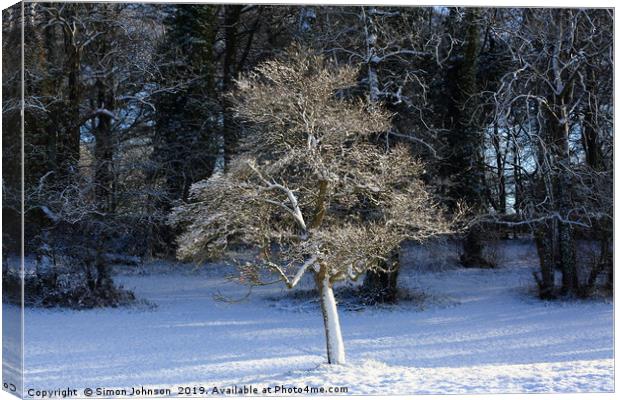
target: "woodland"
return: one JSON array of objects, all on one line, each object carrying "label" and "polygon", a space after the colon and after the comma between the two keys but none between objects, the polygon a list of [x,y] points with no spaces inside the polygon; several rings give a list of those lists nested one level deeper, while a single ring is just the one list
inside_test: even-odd
[{"label": "woodland", "polygon": [[536,264],[529,278],[537,301],[569,301],[610,296],[613,292],[613,9],[417,7],[33,2],[3,10],[2,186],[4,299],[19,301],[21,280],[13,262],[23,245],[26,264],[24,299],[27,306],[76,308],[115,307],[135,303],[137,295],[115,282],[115,267],[140,265],[149,260],[176,260],[201,265],[223,260],[235,266],[237,282],[249,287],[279,284],[291,289],[309,275],[323,315],[328,363],[346,363],[334,288],[345,282],[359,282],[354,295],[362,306],[398,303],[402,244],[423,244],[449,240],[458,243],[457,265],[467,269],[502,269],[488,250],[496,242],[531,241]]}]

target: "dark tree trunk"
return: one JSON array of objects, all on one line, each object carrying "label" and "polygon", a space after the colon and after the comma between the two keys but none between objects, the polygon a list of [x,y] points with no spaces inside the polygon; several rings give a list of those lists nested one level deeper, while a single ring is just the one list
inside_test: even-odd
[{"label": "dark tree trunk", "polygon": [[114,194],[112,190],[113,182],[113,172],[112,168],[113,158],[112,135],[112,118],[109,114],[110,110],[113,109],[113,95],[108,91],[103,82],[99,81],[97,84],[98,96],[97,100],[98,102],[97,107],[107,110],[97,115],[97,124],[95,130],[95,148],[94,152],[95,158],[95,191],[99,205],[99,209],[103,212],[110,212],[114,210]]},{"label": "dark tree trunk", "polygon": [[[66,55],[66,68],[68,80],[68,96],[66,99],[63,125],[65,130],[64,135],[59,136],[57,143],[58,147],[56,164],[61,168],[61,177],[75,172],[79,160],[80,146],[80,127],[79,123],[80,117],[81,88],[80,75],[82,56],[79,45],[76,41],[76,36],[69,27],[64,27],[64,44]],[[73,15],[77,15],[77,11],[71,5],[68,12]]]},{"label": "dark tree trunk", "polygon": [[494,126],[493,145],[496,153],[497,173],[498,197],[498,207],[497,211],[501,214],[506,214],[507,209],[506,200],[506,185],[505,172],[505,156],[502,152],[499,129],[497,122]]},{"label": "dark tree trunk", "polygon": [[606,231],[602,232],[600,256],[601,262],[601,270],[608,271],[606,286],[607,290],[613,290],[613,271],[614,267],[613,262],[613,233]]},{"label": "dark tree trunk", "polygon": [[[95,217],[98,223],[94,224],[94,241],[93,245],[96,249],[94,264],[97,273],[96,288],[106,291],[113,289],[110,266],[103,256],[106,246],[111,242],[107,230],[107,225],[111,223],[116,207],[115,178],[113,168],[114,142],[113,117],[112,113],[115,108],[114,84],[100,79],[95,82],[96,96],[95,103],[96,115],[96,122],[94,126],[95,146],[94,150],[95,166],[94,177],[95,193],[99,214]],[[102,37],[99,48],[100,54],[106,54],[110,45]]]},{"label": "dark tree trunk", "polygon": [[[443,112],[443,122],[447,128],[446,141],[446,157],[439,169],[439,174],[450,183],[445,187],[448,209],[455,212],[459,202],[465,203],[471,210],[471,216],[484,212],[489,191],[485,185],[482,145],[483,141],[483,129],[476,115],[478,108],[476,95],[478,91],[477,77],[480,46],[478,10],[471,8],[466,10],[464,19],[460,23],[455,9],[452,9],[447,21],[447,30],[463,40],[463,45],[454,52],[459,55],[451,57],[445,69],[444,85],[447,93],[436,100]],[[465,267],[487,267],[491,266],[483,257],[482,251],[483,247],[481,226],[471,226],[465,237],[461,262]]]},{"label": "dark tree trunk", "polygon": [[[590,101],[584,111],[584,117],[582,127],[582,144],[585,151],[586,163],[595,170],[602,170],[602,153],[597,130],[598,126],[596,112],[596,106],[593,106]],[[590,92],[596,98],[596,93],[594,92],[596,85],[596,76],[594,68],[588,67],[587,70],[587,79],[586,81]]]},{"label": "dark tree trunk", "polygon": [[607,280],[605,284],[606,289],[613,292],[614,286],[614,274],[613,270],[614,270],[613,256],[610,250],[611,246],[613,249],[612,238],[609,234],[605,234],[606,240],[602,244],[603,249],[602,252],[604,256],[603,261],[604,262],[608,272],[607,275]]},{"label": "dark tree trunk", "polygon": [[514,194],[514,209],[516,214],[519,215],[521,214],[522,203],[523,197],[523,187],[521,171],[521,159],[520,157],[516,138],[513,138],[512,146],[513,160],[513,164]]},{"label": "dark tree trunk", "polygon": [[580,293],[580,285],[575,256],[575,245],[572,227],[566,223],[559,223],[559,255],[562,272],[562,283],[561,294],[566,295],[571,294],[575,295]]},{"label": "dark tree trunk", "polygon": [[366,274],[363,284],[362,290],[364,299],[370,304],[383,303],[395,303],[398,299],[398,293],[397,280],[399,272],[399,251],[396,249],[391,252],[387,261],[381,264],[381,270],[369,270]]},{"label": "dark tree trunk", "polygon": [[[482,151],[481,146],[482,131],[476,122],[472,118],[476,110],[476,106],[473,102],[473,97],[478,91],[476,78],[478,70],[477,59],[480,46],[479,39],[478,13],[476,9],[468,9],[466,15],[466,43],[464,47],[463,61],[459,69],[459,75],[458,85],[460,115],[456,125],[456,134],[464,136],[455,148],[463,159],[460,172],[467,171],[462,177],[456,198],[461,198],[477,212],[483,211],[484,176]],[[463,252],[460,258],[461,263],[466,267],[494,267],[483,256],[482,226],[478,225],[473,225],[466,234],[463,245]]]},{"label": "dark tree trunk", "polygon": [[551,299],[555,297],[555,264],[553,237],[553,229],[544,225],[535,232],[535,241],[540,264],[540,276],[534,274],[539,290],[539,297],[542,299]]},{"label": "dark tree trunk", "polygon": [[[557,196],[559,214],[563,219],[567,219],[573,206],[571,188],[571,177],[569,172],[571,168],[569,140],[569,135],[570,129],[568,119],[568,113],[565,96],[558,96],[555,101],[557,113],[561,117],[554,126],[553,132],[555,144],[557,165],[561,168],[558,176],[554,180],[556,187],[555,192]],[[581,291],[580,283],[577,269],[574,234],[572,225],[568,222],[562,220],[558,222],[558,238],[559,260],[562,272],[562,282],[561,295],[579,295]]]},{"label": "dark tree trunk", "polygon": [[112,281],[110,268],[107,262],[104,258],[102,253],[99,251],[96,257],[95,266],[97,273],[96,288],[103,289],[112,288]]},{"label": "dark tree trunk", "polygon": [[483,245],[481,228],[477,226],[474,226],[467,232],[463,241],[463,252],[460,257],[460,262],[465,267],[472,268],[491,268],[495,266],[483,257],[483,252],[484,247]]}]

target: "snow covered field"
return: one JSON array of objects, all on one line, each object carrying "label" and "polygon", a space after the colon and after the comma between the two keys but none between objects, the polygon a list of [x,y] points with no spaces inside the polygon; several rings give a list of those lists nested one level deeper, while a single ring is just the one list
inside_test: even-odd
[{"label": "snow covered field", "polygon": [[341,321],[349,365],[343,366],[326,366],[322,320],[317,303],[287,299],[287,291],[278,286],[256,289],[247,300],[237,303],[215,301],[214,293],[240,299],[246,292],[244,287],[227,282],[221,268],[193,271],[187,266],[146,266],[147,274],[127,273],[116,277],[116,281],[135,291],[138,297],[156,304],[156,308],[109,309],[81,311],[27,309],[26,314],[26,388],[99,387],[113,388],[138,386],[176,389],[177,386],[212,386],[251,385],[258,387],[285,385],[301,387],[306,385],[348,387],[348,394],[390,394],[613,391],[613,305],[603,300],[564,302],[540,302],[533,297],[531,272],[535,263],[529,245],[512,246],[498,270],[445,268],[441,271],[428,271],[414,264],[414,257],[404,264],[400,282],[403,287],[425,291],[428,300],[421,306],[404,304],[389,308],[375,308],[358,311],[341,311]]}]

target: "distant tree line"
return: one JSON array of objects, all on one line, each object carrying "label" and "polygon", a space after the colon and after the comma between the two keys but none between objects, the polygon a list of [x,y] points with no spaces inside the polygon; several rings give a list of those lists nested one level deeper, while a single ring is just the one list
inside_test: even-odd
[{"label": "distant tree line", "polygon": [[[495,267],[482,251],[488,237],[528,235],[535,239],[541,269],[534,275],[542,298],[590,295],[603,275],[612,284],[613,194],[613,11],[604,9],[484,8],[335,6],[274,6],[213,4],[35,3],[20,4],[3,11],[3,206],[5,254],[19,250],[21,182],[20,100],[22,74],[11,67],[20,61],[21,24],[24,28],[24,147],[25,247],[42,265],[60,263],[77,265],[93,291],[111,287],[110,264],[136,257],[169,257],[177,252],[177,240],[185,226],[167,224],[172,208],[191,203],[191,186],[230,169],[241,140],[252,132],[242,125],[232,96],[238,80],[266,61],[280,57],[293,43],[305,46],[338,66],[356,67],[354,94],[393,113],[390,125],[372,140],[388,149],[398,146],[426,165],[420,178],[449,214],[467,208],[461,263],[467,267]],[[395,301],[399,251],[396,245],[378,266],[366,274],[365,284],[375,301]],[[595,256],[586,260],[580,253],[580,243],[596,247]]]}]

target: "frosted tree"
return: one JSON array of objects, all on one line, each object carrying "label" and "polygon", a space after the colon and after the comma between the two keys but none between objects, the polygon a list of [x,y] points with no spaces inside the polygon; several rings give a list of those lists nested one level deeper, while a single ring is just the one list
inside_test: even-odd
[{"label": "frosted tree", "polygon": [[240,266],[241,276],[258,284],[265,271],[272,273],[289,288],[295,287],[306,273],[312,274],[320,299],[326,337],[328,363],[341,364],[345,362],[345,353],[333,287],[338,281],[355,280],[369,270],[381,268],[390,251],[405,239],[422,240],[449,230],[449,225],[441,216],[441,211],[419,179],[423,166],[409,156],[409,149],[403,146],[387,149],[375,138],[390,127],[390,115],[378,105],[351,96],[359,71],[351,66],[337,67],[324,58],[298,47],[292,47],[283,58],[263,63],[256,70],[237,81],[237,90],[233,96],[234,111],[244,127],[241,151],[227,172],[197,183],[192,188],[192,203],[177,207],[172,216],[172,223],[183,223],[185,231],[179,238],[178,256],[182,259],[202,260],[225,255],[235,243],[263,249],[255,259]]}]

